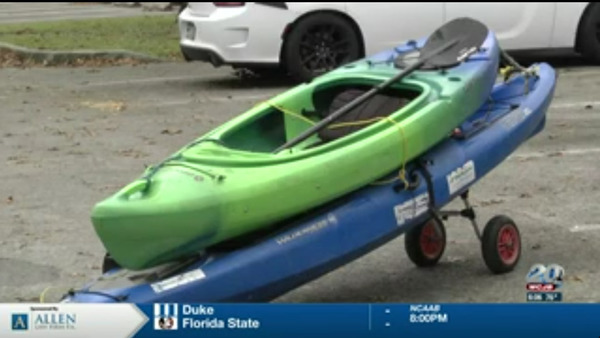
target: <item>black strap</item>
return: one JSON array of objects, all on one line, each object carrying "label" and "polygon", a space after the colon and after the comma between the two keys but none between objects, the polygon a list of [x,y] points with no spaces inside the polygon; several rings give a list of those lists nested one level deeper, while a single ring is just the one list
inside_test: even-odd
[{"label": "black strap", "polygon": [[430,209],[431,209],[435,210],[434,205],[435,207],[435,199],[433,187],[432,176],[428,170],[426,166],[426,161],[428,161],[424,159],[420,159],[416,161],[417,163],[417,170],[419,170],[425,179],[425,181],[427,185],[427,190],[429,195],[429,199]]}]

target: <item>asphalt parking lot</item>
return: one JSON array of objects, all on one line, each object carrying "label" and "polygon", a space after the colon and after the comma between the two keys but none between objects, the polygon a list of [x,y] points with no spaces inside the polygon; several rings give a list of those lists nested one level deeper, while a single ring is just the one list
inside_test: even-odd
[{"label": "asphalt parking lot", "polygon": [[[3,163],[0,177],[0,302],[37,301],[39,294],[49,287],[48,300],[71,287],[76,287],[99,275],[104,251],[91,226],[89,212],[95,203],[138,176],[147,164],[155,164],[194,138],[261,101],[288,88],[292,84],[282,79],[238,79],[227,69],[215,69],[207,64],[160,64],[103,68],[42,68],[0,69],[0,159]],[[545,130],[520,148],[516,153],[480,182],[471,193],[482,223],[496,214],[507,214],[519,224],[524,244],[524,251],[519,266],[511,274],[492,276],[483,263],[478,242],[469,224],[455,218],[447,222],[449,243],[441,263],[433,269],[416,269],[405,255],[403,238],[399,238],[346,266],[283,296],[278,302],[525,302],[525,274],[531,265],[556,263],[565,267],[566,279],[563,296],[566,302],[600,302],[600,290],[595,287],[600,277],[600,210],[597,205],[600,200],[600,68],[581,66],[576,62],[557,63],[560,74],[556,93]]]}]

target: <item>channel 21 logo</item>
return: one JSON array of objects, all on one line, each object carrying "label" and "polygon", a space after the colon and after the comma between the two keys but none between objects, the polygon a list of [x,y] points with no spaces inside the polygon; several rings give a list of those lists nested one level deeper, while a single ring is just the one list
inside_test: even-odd
[{"label": "channel 21 logo", "polygon": [[564,276],[565,272],[563,267],[557,264],[553,264],[546,266],[542,264],[535,264],[530,269],[526,277],[527,285],[527,290],[531,292],[550,292],[560,288],[563,284]]}]

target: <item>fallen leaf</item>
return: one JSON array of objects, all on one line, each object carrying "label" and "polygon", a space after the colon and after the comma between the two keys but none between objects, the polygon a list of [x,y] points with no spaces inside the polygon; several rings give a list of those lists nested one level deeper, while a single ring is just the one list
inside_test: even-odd
[{"label": "fallen leaf", "polygon": [[494,199],[487,201],[482,201],[480,205],[484,207],[492,205],[500,204],[504,203],[504,200],[500,199]]},{"label": "fallen leaf", "polygon": [[141,157],[147,157],[150,155],[146,153],[138,150],[132,149],[125,149],[127,150],[122,150],[117,152],[118,155],[126,157],[140,158]]},{"label": "fallen leaf", "polygon": [[182,130],[180,129],[170,129],[166,128],[168,129],[163,129],[161,132],[161,134],[168,135],[172,135],[181,134],[182,132]]},{"label": "fallen leaf", "polygon": [[93,131],[89,130],[86,126],[82,127],[83,131],[89,136],[91,137],[95,137],[96,135]]},{"label": "fallen leaf", "polygon": [[106,191],[113,190],[117,190],[122,187],[119,185],[107,185],[105,186],[100,188],[99,191]]},{"label": "fallen leaf", "polygon": [[10,202],[11,204],[14,200],[13,196],[8,196],[7,201],[6,199],[6,203],[10,204]]}]

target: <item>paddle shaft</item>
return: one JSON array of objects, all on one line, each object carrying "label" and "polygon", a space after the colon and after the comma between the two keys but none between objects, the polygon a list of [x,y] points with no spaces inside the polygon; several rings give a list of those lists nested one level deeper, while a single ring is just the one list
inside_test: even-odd
[{"label": "paddle shaft", "polygon": [[276,149],[273,153],[277,153],[285,149],[296,145],[305,140],[314,134],[323,129],[333,122],[361,104],[382,90],[405,77],[422,66],[431,58],[441,53],[450,48],[460,41],[457,39],[453,39],[432,52],[387,81],[383,82],[376,86],[325,118],[315,125],[305,131],[295,138]]}]

